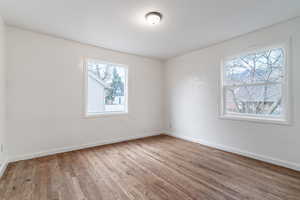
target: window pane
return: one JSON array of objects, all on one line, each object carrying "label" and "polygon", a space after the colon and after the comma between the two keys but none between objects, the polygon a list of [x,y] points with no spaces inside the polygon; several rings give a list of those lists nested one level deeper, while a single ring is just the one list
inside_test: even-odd
[{"label": "window pane", "polygon": [[127,111],[126,99],[127,93],[126,89],[127,75],[127,69],[123,67],[113,64],[102,63],[98,61],[90,60],[87,62],[88,66],[88,114],[93,114],[111,112],[123,112]]},{"label": "window pane", "polygon": [[252,86],[230,87],[226,87],[225,96],[225,103],[226,101],[225,108],[227,113],[231,113],[248,114],[254,115],[265,116],[280,117],[282,113],[281,84],[271,84],[267,85]]},{"label": "window pane", "polygon": [[225,85],[241,84],[246,83],[255,83],[283,81],[282,80],[284,73],[284,50],[281,48],[275,48],[267,50],[263,51],[260,51],[231,59],[225,61],[224,66],[224,70],[225,74],[224,75]]}]

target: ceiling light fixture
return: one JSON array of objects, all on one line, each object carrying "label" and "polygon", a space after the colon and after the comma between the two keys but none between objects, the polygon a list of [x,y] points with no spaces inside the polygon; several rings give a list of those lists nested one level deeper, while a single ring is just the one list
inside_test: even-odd
[{"label": "ceiling light fixture", "polygon": [[149,24],[154,25],[159,24],[162,18],[162,14],[158,12],[150,12],[145,15],[146,20]]}]

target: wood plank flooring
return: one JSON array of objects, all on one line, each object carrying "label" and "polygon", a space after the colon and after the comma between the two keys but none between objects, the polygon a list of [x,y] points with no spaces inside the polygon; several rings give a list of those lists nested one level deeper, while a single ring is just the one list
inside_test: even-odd
[{"label": "wood plank flooring", "polygon": [[251,159],[171,137],[162,135],[143,139],[92,148],[29,160],[10,164],[4,176],[0,181],[0,200],[7,200],[116,200],[190,200],[194,199],[201,200],[242,200],[246,199],[265,200],[300,200],[300,172],[295,171]]}]

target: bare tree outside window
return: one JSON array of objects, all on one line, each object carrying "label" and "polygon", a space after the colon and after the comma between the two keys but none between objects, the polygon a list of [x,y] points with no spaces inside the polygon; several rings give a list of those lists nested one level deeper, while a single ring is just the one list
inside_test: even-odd
[{"label": "bare tree outside window", "polygon": [[225,60],[223,68],[224,74],[223,73],[224,103],[224,108],[226,113],[237,114],[245,114],[259,116],[281,117],[283,113],[283,96],[282,87],[285,77],[285,53],[283,48],[273,48],[267,50],[259,51],[241,56],[231,59]]},{"label": "bare tree outside window", "polygon": [[95,60],[87,60],[87,79],[88,101],[87,110],[88,114],[94,114],[114,112],[126,112],[127,110],[127,74],[127,68],[120,65],[112,64],[99,61]]}]

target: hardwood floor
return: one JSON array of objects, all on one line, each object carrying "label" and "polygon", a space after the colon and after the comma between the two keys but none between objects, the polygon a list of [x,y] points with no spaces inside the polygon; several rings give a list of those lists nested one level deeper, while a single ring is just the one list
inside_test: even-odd
[{"label": "hardwood floor", "polygon": [[42,200],[46,199],[57,200],[82,200],[86,199],[93,200],[124,200],[159,200],[163,199],[174,200],[189,200],[193,199],[204,200],[241,200],[246,199],[269,200],[300,200],[300,172],[291,170],[233,154],[167,136],[158,136],[148,138],[76,151],[25,161],[20,161],[9,165],[8,169],[0,182],[0,200]]}]

